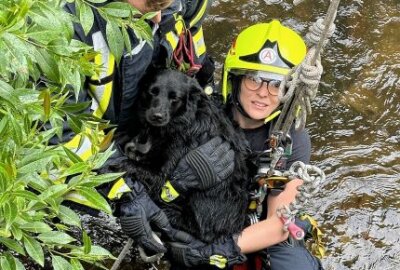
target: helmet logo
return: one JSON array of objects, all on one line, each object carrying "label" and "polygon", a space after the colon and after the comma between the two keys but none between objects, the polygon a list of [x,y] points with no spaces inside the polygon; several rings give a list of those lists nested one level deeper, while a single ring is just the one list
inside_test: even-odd
[{"label": "helmet logo", "polygon": [[275,61],[277,57],[276,53],[273,49],[269,48],[265,48],[259,53],[259,57],[260,61],[264,64],[271,64]]}]

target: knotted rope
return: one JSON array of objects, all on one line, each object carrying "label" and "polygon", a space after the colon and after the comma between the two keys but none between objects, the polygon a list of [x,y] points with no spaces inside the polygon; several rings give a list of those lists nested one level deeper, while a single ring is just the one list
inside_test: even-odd
[{"label": "knotted rope", "polygon": [[[321,75],[323,71],[320,59],[320,55],[324,46],[326,46],[328,39],[332,36],[335,29],[334,21],[340,0],[332,0],[325,19],[319,19],[309,28],[309,32],[306,36],[307,45],[311,47],[302,63],[294,68],[285,78],[279,89],[279,98],[284,104],[282,111],[274,127],[273,134],[282,134],[285,139],[294,120],[296,119],[296,129],[303,129],[305,125],[307,114],[311,114],[311,102],[316,96]],[[278,216],[282,216],[289,221],[284,224],[286,231],[290,222],[294,222],[294,218],[304,207],[309,199],[319,192],[320,185],[325,179],[325,175],[323,171],[316,166],[310,165],[306,165],[301,162],[295,162],[285,174],[290,178],[299,178],[304,181],[303,185],[298,188],[299,192],[296,196],[295,200],[287,206],[283,206],[277,209]],[[295,5],[301,2],[294,0]]]},{"label": "knotted rope", "polygon": [[285,134],[287,134],[295,118],[296,120],[296,129],[300,129],[304,128],[306,122],[307,114],[311,114],[311,102],[316,96],[319,83],[319,79],[323,71],[320,59],[320,54],[323,48],[327,43],[329,38],[332,36],[335,29],[334,20],[336,16],[338,7],[340,0],[332,0],[325,19],[319,19],[309,28],[309,32],[306,36],[307,43],[311,47],[302,63],[294,68],[285,78],[280,87],[279,99],[285,104],[274,128],[275,132],[281,131]]}]

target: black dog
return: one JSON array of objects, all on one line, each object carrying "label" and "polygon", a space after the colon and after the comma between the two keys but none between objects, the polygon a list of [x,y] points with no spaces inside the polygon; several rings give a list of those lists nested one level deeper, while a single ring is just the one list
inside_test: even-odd
[{"label": "black dog", "polygon": [[[248,183],[247,170],[245,160],[246,147],[241,133],[236,131],[223,112],[217,108],[211,100],[206,96],[196,80],[177,71],[169,70],[161,70],[146,77],[141,88],[141,95],[136,102],[132,115],[136,117],[125,131],[124,146],[125,152],[129,159],[122,167],[132,178],[143,182],[152,198],[166,213],[173,227],[187,232],[208,243],[212,242],[219,237],[239,232],[243,229],[248,198],[246,190]],[[215,136],[219,136],[230,143],[235,152],[235,170],[231,178],[206,191],[193,192],[187,195],[185,201],[178,204],[163,202],[160,198],[161,188],[173,171],[180,160],[191,150],[203,144]]]}]

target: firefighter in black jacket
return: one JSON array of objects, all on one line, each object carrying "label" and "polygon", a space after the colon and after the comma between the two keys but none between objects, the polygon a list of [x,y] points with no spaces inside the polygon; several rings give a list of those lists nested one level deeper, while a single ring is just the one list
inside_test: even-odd
[{"label": "firefighter in black jacket", "polygon": [[[138,82],[150,67],[169,67],[176,68],[196,77],[200,84],[204,87],[208,84],[212,83],[214,68],[212,60],[207,56],[203,35],[202,23],[211,4],[212,0],[128,0],[127,2],[143,13],[156,12],[155,16],[148,22],[152,29],[153,37],[152,45],[137,37],[132,29],[128,31],[132,46],[132,52],[125,51],[118,64],[110,51],[106,36],[106,22],[93,7],[94,23],[87,36],[80,24],[75,24],[75,34],[74,38],[92,46],[98,53],[95,58],[96,64],[103,67],[98,77],[88,78],[86,91],[81,92],[80,101],[92,101],[90,111],[97,117],[107,120],[118,126],[124,126],[129,118],[129,110],[138,94]],[[153,202],[139,182],[121,178],[106,189],[105,196],[111,201],[117,201],[122,229],[147,251],[158,253],[165,253],[167,248],[153,239],[151,224],[163,232],[172,240],[182,235],[172,229],[166,216]],[[204,159],[202,164],[187,164],[187,169],[192,171],[194,175],[202,175],[199,171],[205,169],[203,164],[210,164],[208,170],[220,176],[228,177],[231,172],[225,168],[220,171],[215,171],[215,163],[228,164],[233,160],[233,153],[229,149],[229,145],[219,140],[212,140],[195,150],[201,152]],[[91,156],[91,142],[81,134],[75,134],[66,126],[63,135],[63,143],[85,160]],[[70,199],[77,203],[91,207],[91,203],[84,198],[79,196]],[[65,9],[72,14],[76,14],[75,3],[65,4]],[[221,149],[216,157],[214,148]],[[97,5],[105,5],[113,1],[107,1]],[[190,45],[189,50],[184,47]],[[201,182],[202,178],[195,181]]]}]

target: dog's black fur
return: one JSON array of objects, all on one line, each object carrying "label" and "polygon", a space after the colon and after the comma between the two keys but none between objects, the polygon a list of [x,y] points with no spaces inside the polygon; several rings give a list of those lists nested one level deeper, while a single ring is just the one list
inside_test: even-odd
[{"label": "dog's black fur", "polygon": [[[240,132],[236,131],[223,112],[217,108],[205,94],[195,79],[187,76],[180,72],[171,70],[161,70],[147,76],[141,86],[141,94],[134,107],[132,114],[134,118],[131,123],[117,140],[124,145],[125,153],[130,159],[121,165],[121,169],[126,171],[129,176],[144,183],[150,195],[166,213],[173,227],[183,230],[195,236],[201,240],[209,243],[222,236],[240,232],[243,229],[248,198],[246,188],[248,184],[247,169],[245,158],[247,152],[244,138]],[[178,203],[164,203],[160,198],[161,187],[174,170],[179,161],[191,150],[205,143],[215,136],[219,136],[230,143],[235,152],[235,167],[233,175],[224,182],[206,191],[188,193],[185,200]]]}]

